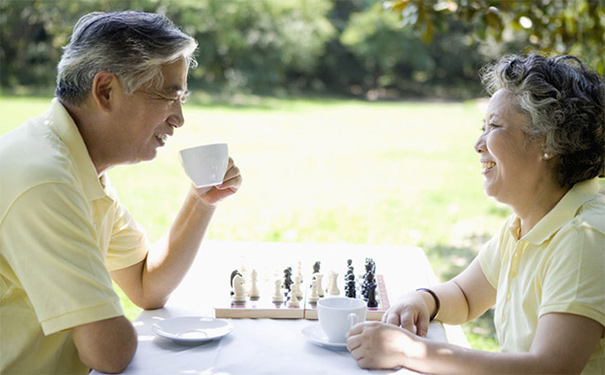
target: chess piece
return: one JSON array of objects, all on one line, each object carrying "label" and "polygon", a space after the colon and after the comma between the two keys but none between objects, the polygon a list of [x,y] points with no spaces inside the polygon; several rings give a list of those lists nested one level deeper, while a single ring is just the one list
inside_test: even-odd
[{"label": "chess piece", "polygon": [[312,280],[311,283],[311,292],[308,298],[309,303],[312,304],[316,304],[317,302],[320,298],[318,292],[318,284],[317,280]]},{"label": "chess piece", "polygon": [[322,282],[323,276],[324,275],[320,273],[316,273],[313,275],[317,285],[317,289],[318,295],[320,298],[324,297],[324,292]]},{"label": "chess piece", "polygon": [[274,283],[275,286],[274,293],[272,296],[272,302],[278,304],[282,303],[284,299],[284,297],[281,290],[281,280],[277,279],[276,279]]},{"label": "chess piece", "polygon": [[291,290],[291,286],[293,282],[291,278],[292,272],[292,271],[291,267],[287,267],[289,268],[284,269],[284,277],[283,288],[287,290],[288,292]]},{"label": "chess piece", "polygon": [[313,266],[313,273],[315,274],[320,272],[320,261],[316,261]]},{"label": "chess piece", "polygon": [[371,308],[375,308],[378,307],[378,303],[376,299],[375,293],[376,287],[376,283],[371,283],[373,284],[368,284],[366,289],[368,298],[367,302],[367,306]]},{"label": "chess piece", "polygon": [[295,280],[293,284],[292,285],[292,289],[296,284],[296,294],[295,294],[297,299],[300,300],[303,298],[303,294],[301,284],[302,286],[302,277],[298,275],[296,277],[295,275]]},{"label": "chess piece", "polygon": [[231,296],[232,295],[234,294],[233,289],[233,285],[234,287],[233,281],[235,276],[238,275],[241,277],[242,277],[241,273],[237,270],[233,270],[230,276]]},{"label": "chess piece", "polygon": [[327,290],[328,295],[338,295],[340,294],[340,290],[338,288],[337,281],[338,277],[338,273],[334,271],[331,271],[329,275],[330,279],[329,283],[329,287],[328,292]]},{"label": "chess piece", "polygon": [[257,272],[254,268],[250,273],[251,280],[251,284],[249,293],[250,295],[251,300],[255,301],[259,299],[260,298],[259,294],[259,290],[257,286]]},{"label": "chess piece", "polygon": [[295,283],[293,283],[292,285],[291,283],[291,288],[290,297],[287,303],[288,308],[289,307],[296,307],[296,308],[300,306],[299,302],[298,295],[299,284]]},{"label": "chess piece", "polygon": [[365,277],[363,284],[362,282],[361,292],[362,290],[362,295],[367,298],[367,285],[373,283],[375,283],[374,279],[374,275],[372,271],[368,271],[368,272]]},{"label": "chess piece", "polygon": [[244,283],[245,285],[245,282],[242,276],[238,274],[236,274],[232,280],[233,284],[233,292],[232,301],[237,304],[238,303],[242,303],[246,301],[245,288]]},{"label": "chess piece", "polygon": [[350,298],[356,298],[356,286],[355,277],[353,274],[349,274],[347,282],[345,288],[345,295]]}]

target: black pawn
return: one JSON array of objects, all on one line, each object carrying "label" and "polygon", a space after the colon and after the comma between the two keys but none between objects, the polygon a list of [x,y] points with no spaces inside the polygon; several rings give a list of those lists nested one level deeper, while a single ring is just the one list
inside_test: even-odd
[{"label": "black pawn", "polygon": [[378,303],[376,299],[375,293],[376,285],[375,283],[371,283],[373,284],[368,284],[367,289],[367,296],[368,300],[367,302],[367,306],[371,308],[374,308],[378,307]]}]

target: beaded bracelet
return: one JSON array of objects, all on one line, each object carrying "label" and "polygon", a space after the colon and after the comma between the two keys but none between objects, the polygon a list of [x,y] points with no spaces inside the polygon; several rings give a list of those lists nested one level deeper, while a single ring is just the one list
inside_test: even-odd
[{"label": "beaded bracelet", "polygon": [[436,293],[430,289],[426,288],[420,288],[415,291],[424,291],[430,294],[434,299],[436,307],[435,309],[435,313],[431,315],[430,320],[431,321],[433,321],[439,312],[440,308],[440,301]]}]

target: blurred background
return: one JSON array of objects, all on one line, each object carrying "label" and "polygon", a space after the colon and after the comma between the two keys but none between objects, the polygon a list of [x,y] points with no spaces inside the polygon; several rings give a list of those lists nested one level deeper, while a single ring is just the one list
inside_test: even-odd
[{"label": "blurred background", "polygon": [[[206,238],[217,240],[343,243],[423,247],[441,281],[460,273],[511,212],[483,195],[481,167],[472,145],[479,134],[486,102],[479,80],[478,69],[504,54],[537,51],[549,54],[575,54],[602,75],[605,69],[605,12],[602,0],[545,0],[527,1],[445,0],[0,0],[0,136],[47,109],[54,92],[56,65],[76,21],[90,11],[142,10],[165,14],[199,41],[198,68],[190,72],[189,87],[193,94],[183,109],[187,124],[176,132],[153,162],[115,168],[109,172],[123,202],[146,229],[152,241],[160,238],[171,223],[190,185],[177,160],[179,149],[205,143],[226,142],[245,179],[240,192],[220,205]],[[463,327],[473,347],[486,350],[498,350],[490,312]],[[141,311],[123,298],[127,316],[132,319]]]}]

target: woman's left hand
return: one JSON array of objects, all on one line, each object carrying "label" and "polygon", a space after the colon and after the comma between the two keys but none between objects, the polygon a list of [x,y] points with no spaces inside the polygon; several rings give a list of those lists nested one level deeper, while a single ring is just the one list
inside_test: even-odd
[{"label": "woman's left hand", "polygon": [[242,179],[239,168],[234,163],[233,159],[229,156],[228,166],[222,183],[213,187],[195,188],[197,192],[205,203],[211,205],[215,205],[222,200],[236,193],[242,183]]},{"label": "woman's left hand", "polygon": [[366,322],[355,325],[348,333],[347,346],[353,357],[361,368],[384,369],[390,369],[405,366],[406,358],[421,349],[422,344],[415,339],[415,335],[399,327],[389,324],[378,322]]}]

